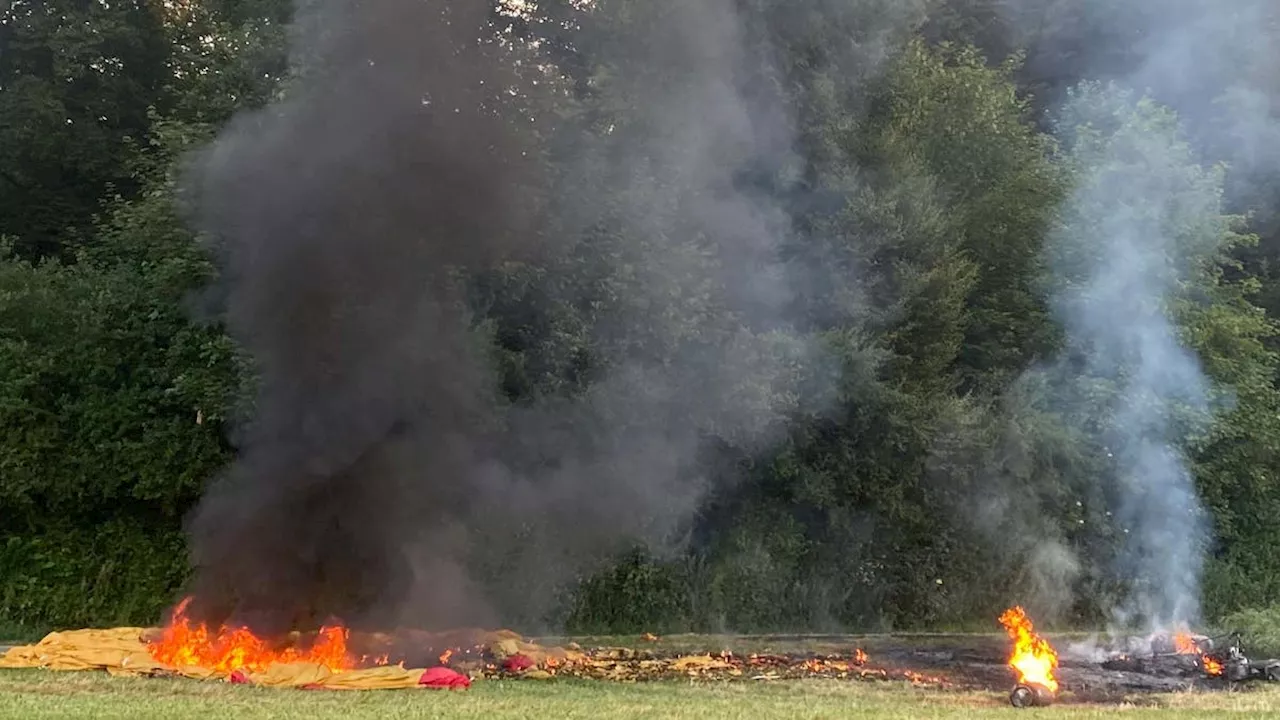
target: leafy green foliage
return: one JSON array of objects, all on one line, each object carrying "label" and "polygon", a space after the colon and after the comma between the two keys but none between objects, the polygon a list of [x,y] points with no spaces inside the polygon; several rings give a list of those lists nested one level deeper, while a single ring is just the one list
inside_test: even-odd
[{"label": "leafy green foliage", "polygon": [[688,627],[691,619],[689,613],[687,579],[679,566],[659,562],[649,557],[641,550],[619,558],[615,565],[603,572],[584,581],[574,594],[565,624],[572,632],[585,634],[607,632],[615,628],[647,628],[652,632],[679,631]]},{"label": "leafy green foliage", "polygon": [[99,232],[110,251],[86,251],[73,266],[52,259],[36,264],[11,257],[0,264],[0,325],[0,424],[5,428],[0,499],[7,509],[3,526],[14,531],[42,516],[93,515],[135,505],[177,519],[198,495],[204,480],[226,460],[223,424],[237,380],[233,347],[216,328],[193,325],[183,307],[188,293],[211,277],[211,266],[195,247],[175,209],[172,188],[164,181],[138,201],[122,204]]},{"label": "leafy green foliage", "polygon": [[1052,348],[1053,334],[1040,288],[1043,237],[1066,189],[1065,176],[1053,161],[1054,143],[1029,125],[1030,107],[1013,84],[1014,60],[990,69],[971,47],[930,52],[917,42],[908,47],[896,69],[884,101],[893,116],[882,140],[887,154],[914,156],[934,179],[947,201],[943,234],[956,239],[956,251],[974,267],[974,279],[962,298],[968,317],[953,363],[963,388],[992,390],[1004,386],[1032,360]]},{"label": "leafy green foliage", "polygon": [[991,457],[978,451],[991,437],[983,404],[964,400],[958,392],[1000,386],[1051,338],[1036,271],[1046,224],[1061,194],[1062,183],[1052,163],[1052,144],[1025,124],[1025,108],[1009,78],[1010,68],[987,68],[973,52],[934,51],[911,43],[875,85],[867,118],[853,130],[842,115],[829,116],[823,173],[846,191],[843,210],[808,219],[809,232],[797,244],[795,259],[812,277],[799,312],[842,361],[843,375],[835,410],[793,420],[789,441],[777,451],[773,465],[736,500],[749,508],[717,550],[724,567],[719,588],[743,587],[743,597],[769,597],[761,604],[726,613],[728,622],[754,627],[832,625],[919,627],[996,612],[1001,601],[976,580],[1006,562],[981,552],[992,540],[976,536],[954,512],[966,506],[971,488],[982,485]]},{"label": "leafy green foliage", "polygon": [[0,544],[0,615],[19,628],[38,628],[75,626],[90,627],[151,624],[172,603],[174,589],[183,582],[188,571],[182,536],[173,527],[163,528],[126,518],[75,528],[66,523],[45,525],[38,535],[3,535]]},{"label": "leafy green foliage", "polygon": [[1245,652],[1251,657],[1280,657],[1280,609],[1273,605],[1261,604],[1251,609],[1235,612],[1223,617],[1218,624],[1223,632],[1240,632],[1245,646]]},{"label": "leafy green foliage", "polygon": [[150,144],[156,114],[192,123],[223,123],[238,109],[264,103],[284,69],[283,22],[289,18],[288,2],[200,2],[164,5],[137,0],[110,3],[52,2],[13,2],[0,12],[0,143],[0,235],[9,235],[19,256],[33,260],[53,255],[72,261],[76,247],[94,243],[94,223],[104,204],[119,194],[129,198],[143,187],[132,166],[138,153]]},{"label": "leafy green foliage", "polygon": [[0,546],[4,547],[0,588],[0,615],[25,624],[143,622],[168,601],[186,571],[180,531],[182,517],[198,497],[205,481],[223,467],[229,455],[225,439],[245,374],[234,347],[216,326],[193,323],[188,313],[190,293],[211,279],[212,269],[180,217],[168,165],[181,149],[203,136],[198,132],[170,125],[161,136],[171,141],[151,148],[138,168],[159,168],[160,175],[139,175],[147,190],[134,201],[117,200],[98,230],[98,243],[81,251],[73,264],[51,258],[35,263],[7,253],[0,261],[0,501]]},{"label": "leafy green foliage", "polygon": [[125,166],[135,146],[144,138],[148,124],[147,109],[160,100],[167,46],[159,18],[146,3],[16,2],[0,13],[0,152],[0,234],[12,236],[25,256],[35,258],[62,251],[65,242],[89,229],[101,197],[116,188],[127,193],[136,187]]}]

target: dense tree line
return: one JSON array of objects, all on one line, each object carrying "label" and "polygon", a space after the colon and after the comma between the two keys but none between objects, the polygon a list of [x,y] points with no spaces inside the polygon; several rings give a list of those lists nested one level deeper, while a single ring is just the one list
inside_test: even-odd
[{"label": "dense tree line", "polygon": [[[738,443],[730,430],[706,439],[701,471],[713,481],[678,553],[626,552],[614,566],[566,588],[554,621],[580,630],[935,627],[985,621],[1009,602],[1022,599],[1066,622],[1097,623],[1125,588],[1111,561],[1125,529],[1106,493],[1119,476],[1102,426],[1128,401],[1117,376],[1094,375],[1077,362],[1052,302],[1056,292],[1081,282],[1100,203],[1128,201],[1102,191],[1079,203],[1080,187],[1138,188],[1158,177],[1175,210],[1147,209],[1138,226],[1173,237],[1179,266],[1186,267],[1164,309],[1227,404],[1182,444],[1214,529],[1203,591],[1209,616],[1269,604],[1279,588],[1280,412],[1276,349],[1279,184],[1200,137],[1204,127],[1179,118],[1176,98],[1144,97],[1109,81],[1129,75],[1133,39],[1119,30],[1145,22],[1050,0],[1006,4],[995,0],[740,2],[748,47],[771,48],[768,83],[794,113],[794,159],[744,178],[790,219],[777,249],[786,267],[806,280],[781,311],[785,326],[727,310],[731,286],[690,285],[726,259],[726,238],[708,237],[687,215],[658,158],[634,153],[665,128],[627,79],[628,38],[667,3],[602,0],[594,5],[546,1],[532,17],[495,13],[493,31],[513,44],[535,40],[541,62],[523,64],[559,91],[510,101],[550,104],[519,111],[557,120],[537,135],[548,179],[545,231],[576,233],[558,252],[465,278],[474,326],[489,348],[503,400],[513,413],[536,398],[583,395],[619,357],[675,366],[705,343],[741,342],[744,356],[821,346],[823,362],[801,353],[786,384],[743,371],[737,396],[785,391],[786,422],[766,448]],[[252,364],[220,328],[216,304],[218,267],[190,229],[179,175],[184,159],[240,111],[288,92],[287,1],[91,2],[13,2],[0,18],[0,620],[31,626],[153,621],[185,580],[183,517],[233,455],[236,423],[251,415]],[[632,237],[626,204],[600,191],[623,186],[669,203],[668,233]],[[586,142],[599,162],[569,166],[565,147]],[[1151,137],[1164,149],[1158,163],[1145,153]]]}]

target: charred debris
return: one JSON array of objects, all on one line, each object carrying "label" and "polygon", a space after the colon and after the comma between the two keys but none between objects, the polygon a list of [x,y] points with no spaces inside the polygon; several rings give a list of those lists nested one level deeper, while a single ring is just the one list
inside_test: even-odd
[{"label": "charred debris", "polygon": [[1246,654],[1241,634],[1237,631],[1214,637],[1202,636],[1190,636],[1185,640],[1175,637],[1163,637],[1152,641],[1149,654],[1126,653],[1101,663],[1104,669],[1171,677],[1200,677],[1223,680],[1233,683],[1259,680],[1280,681],[1280,659],[1271,658],[1263,660],[1252,659]]}]

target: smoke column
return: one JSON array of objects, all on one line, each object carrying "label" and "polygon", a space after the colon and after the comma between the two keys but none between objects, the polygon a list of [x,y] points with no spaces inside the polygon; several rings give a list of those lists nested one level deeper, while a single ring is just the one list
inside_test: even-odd
[{"label": "smoke column", "polygon": [[[1150,102],[1113,86],[1079,87],[1062,108],[1059,132],[1080,175],[1051,244],[1051,269],[1058,287],[1054,300],[1069,338],[1057,374],[1074,377],[1073,411],[1084,409],[1082,430],[1095,435],[1115,462],[1104,494],[1110,498],[1121,537],[1115,573],[1130,584],[1129,597],[1114,609],[1119,623],[1145,622],[1154,627],[1199,620],[1200,576],[1211,533],[1183,453],[1190,440],[1209,423],[1220,398],[1170,320],[1181,283],[1213,259],[1228,229],[1222,224],[1221,177],[1200,167],[1207,148],[1254,147],[1280,127],[1264,107],[1237,101],[1225,117],[1220,100],[1256,96],[1231,68],[1249,67],[1248,58],[1266,50],[1261,34],[1267,6],[1253,0],[1213,3],[1189,0],[1177,3],[1145,2],[1120,8],[1086,2],[1080,12],[1095,23],[1107,23],[1132,46],[1123,49],[1131,61],[1122,67],[1099,67],[1097,73],[1177,109],[1182,127]],[[1100,58],[1117,56],[1113,48],[1082,48]],[[1112,400],[1099,400],[1109,383]]]},{"label": "smoke column", "polygon": [[[238,462],[205,498],[191,525],[198,611],[220,619],[237,612],[246,621],[274,631],[325,619],[322,615],[404,596],[400,545],[420,541],[427,525],[464,503],[458,480],[468,472],[489,404],[483,361],[472,350],[448,268],[484,267],[522,247],[531,220],[525,198],[536,174],[493,89],[509,84],[497,48],[479,41],[488,16],[484,3],[318,2],[298,8],[293,57],[300,72],[287,101],[231,123],[195,171],[200,220],[223,244],[228,326],[255,361],[259,384],[252,423],[241,431]],[[410,469],[403,454],[411,446],[431,462]]]},{"label": "smoke column", "polygon": [[1191,221],[1196,232],[1219,211],[1214,194],[1193,195],[1198,178],[1186,176],[1194,161],[1187,146],[1176,143],[1175,128],[1154,128],[1136,113],[1125,94],[1078,93],[1074,109],[1087,113],[1075,123],[1112,120],[1121,124],[1110,136],[1079,135],[1075,140],[1075,155],[1089,165],[1066,209],[1067,227],[1056,240],[1071,249],[1058,255],[1058,261],[1077,265],[1068,272],[1080,278],[1056,298],[1068,335],[1068,353],[1083,361],[1079,367],[1085,377],[1112,384],[1114,396],[1098,419],[1098,437],[1115,460],[1112,494],[1122,535],[1119,576],[1132,579],[1132,611],[1151,622],[1189,621],[1198,617],[1198,583],[1207,535],[1206,517],[1181,453],[1190,432],[1178,415],[1206,415],[1209,409],[1207,383],[1193,354],[1182,346],[1169,314],[1177,283],[1191,271],[1186,249],[1178,247],[1181,221]]},{"label": "smoke column", "polygon": [[[635,3],[629,26],[585,28],[575,42],[613,70],[611,91],[635,111],[626,124],[591,133],[553,128],[546,110],[557,86],[525,48],[494,41],[490,3],[479,0],[319,0],[298,8],[292,52],[296,75],[283,102],[233,121],[191,171],[201,228],[216,238],[224,266],[227,322],[256,364],[254,419],[238,432],[238,461],[208,492],[189,523],[195,575],[193,613],[213,621],[233,619],[270,633],[315,624],[335,615],[354,625],[433,627],[536,619],[560,582],[575,578],[628,542],[674,545],[709,482],[697,472],[698,451],[707,435],[746,444],[769,435],[794,395],[785,391],[804,348],[780,339],[789,289],[773,255],[789,220],[768,197],[737,182],[744,170],[783,174],[790,159],[791,128],[785,107],[766,89],[769,53],[746,54],[741,21],[731,1]],[[606,314],[583,321],[606,363],[585,392],[503,409],[483,337],[466,313],[466,281],[516,260],[556,268],[583,264],[577,251],[596,226],[614,231],[618,244],[590,239],[586,258],[606,258],[601,281],[621,296]],[[708,240],[701,252],[680,254],[663,242],[695,233]],[[560,178],[543,174],[543,139],[556,139]],[[647,347],[671,348],[670,357],[651,357],[627,349],[639,336]],[[585,307],[599,299],[570,292],[558,307]],[[742,324],[729,327],[707,317],[741,317]],[[711,308],[690,300],[710,292]]]}]

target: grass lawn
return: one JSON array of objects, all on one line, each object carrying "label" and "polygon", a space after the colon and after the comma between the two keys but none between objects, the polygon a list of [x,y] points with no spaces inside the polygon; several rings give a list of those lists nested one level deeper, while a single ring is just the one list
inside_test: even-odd
[{"label": "grass lawn", "polygon": [[562,718],[659,718],[688,719],[739,718],[755,720],[766,718],[963,718],[1001,716],[1013,718],[1103,718],[1118,711],[1129,717],[1218,718],[1226,713],[1235,718],[1280,716],[1280,690],[1267,688],[1237,693],[1194,693],[1143,697],[1155,706],[1092,706],[1061,704],[1046,709],[1014,710],[1001,693],[963,693],[913,688],[907,684],[812,680],[791,682],[699,684],[676,682],[628,684],[582,681],[477,681],[468,691],[453,692],[425,690],[353,692],[278,690],[176,679],[123,679],[96,672],[57,673],[38,670],[0,671],[0,718],[71,718],[119,719],[251,718],[371,720],[389,718],[461,718],[558,720]]}]

